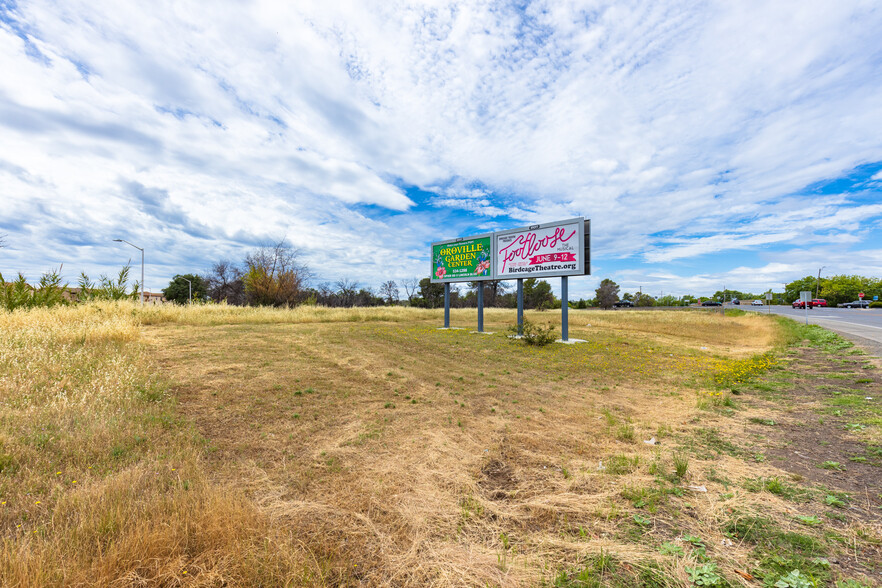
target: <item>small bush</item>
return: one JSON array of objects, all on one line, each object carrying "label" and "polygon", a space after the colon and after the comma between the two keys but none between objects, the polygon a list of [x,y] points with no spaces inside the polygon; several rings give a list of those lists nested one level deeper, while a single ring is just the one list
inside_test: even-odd
[{"label": "small bush", "polygon": [[869,308],[882,308],[882,301],[874,301],[870,303]]},{"label": "small bush", "polygon": [[[545,346],[555,342],[557,338],[554,332],[555,328],[552,324],[544,327],[535,324],[524,318],[522,333],[522,340],[528,345],[541,346]],[[517,334],[517,324],[508,329],[515,334]]]}]

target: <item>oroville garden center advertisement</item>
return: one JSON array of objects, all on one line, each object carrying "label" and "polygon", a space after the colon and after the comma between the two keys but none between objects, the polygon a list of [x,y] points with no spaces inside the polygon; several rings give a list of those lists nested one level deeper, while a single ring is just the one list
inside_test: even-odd
[{"label": "oroville garden center advertisement", "polygon": [[493,275],[491,264],[492,254],[492,235],[474,237],[432,244],[432,282],[440,282],[472,281],[492,279]]},{"label": "oroville garden center advertisement", "polygon": [[496,244],[496,279],[510,279],[546,276],[579,275],[583,273],[585,266],[584,237],[584,219],[580,218],[494,233]]}]

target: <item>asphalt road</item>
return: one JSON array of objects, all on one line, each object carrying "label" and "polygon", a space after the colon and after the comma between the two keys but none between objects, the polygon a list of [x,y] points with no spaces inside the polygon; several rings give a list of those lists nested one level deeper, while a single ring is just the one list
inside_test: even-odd
[{"label": "asphalt road", "polygon": [[[803,323],[807,318],[809,324],[816,324],[841,334],[852,340],[866,349],[869,353],[878,357],[882,357],[882,309],[853,309],[816,307],[810,310],[794,309],[789,306],[772,306],[770,312],[790,317]],[[740,305],[741,310],[761,312],[769,312],[769,307],[755,307],[748,305]]]}]

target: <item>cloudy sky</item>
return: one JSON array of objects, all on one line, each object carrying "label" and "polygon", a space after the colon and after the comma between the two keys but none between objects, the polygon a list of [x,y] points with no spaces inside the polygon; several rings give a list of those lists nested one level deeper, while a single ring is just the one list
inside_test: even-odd
[{"label": "cloudy sky", "polygon": [[366,285],[430,273],[430,241],[578,216],[592,218],[593,276],[571,280],[571,295],[587,297],[604,277],[652,293],[707,294],[723,287],[761,291],[812,273],[882,275],[882,7],[878,2],[676,2],[576,1],[522,2],[310,2],[250,1],[0,0],[0,234],[6,235],[0,266],[4,276],[21,271],[31,278],[62,263],[65,277],[114,271],[140,253],[111,239],[124,238],[147,249],[147,289],[161,289],[175,273],[201,272],[220,258],[238,259],[258,244],[285,238],[299,248],[319,282],[348,278]]}]

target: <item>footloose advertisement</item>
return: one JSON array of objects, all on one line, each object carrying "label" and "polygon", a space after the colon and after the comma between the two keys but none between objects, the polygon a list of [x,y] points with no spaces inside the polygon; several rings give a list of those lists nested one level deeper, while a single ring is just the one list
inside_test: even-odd
[{"label": "footloose advertisement", "polygon": [[535,277],[590,275],[590,219],[577,218],[432,243],[432,269],[431,282],[436,283],[489,280],[506,280]]},{"label": "footloose advertisement", "polygon": [[493,279],[492,256],[492,234],[486,234],[432,244],[432,283],[488,280]]},{"label": "footloose advertisement", "polygon": [[581,275],[585,273],[586,252],[585,241],[585,222],[583,218],[577,218],[494,233],[496,252],[496,279],[505,279],[573,275]]}]

